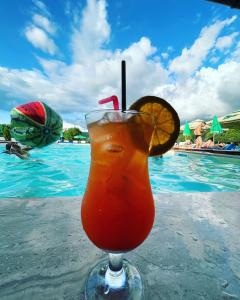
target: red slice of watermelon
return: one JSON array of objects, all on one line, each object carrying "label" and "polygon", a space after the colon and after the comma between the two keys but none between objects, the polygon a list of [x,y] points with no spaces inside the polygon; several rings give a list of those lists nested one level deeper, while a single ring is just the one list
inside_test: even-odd
[{"label": "red slice of watermelon", "polygon": [[44,108],[41,102],[29,102],[31,103],[24,104],[16,107],[16,109],[39,124],[44,125],[46,121],[46,113]]}]

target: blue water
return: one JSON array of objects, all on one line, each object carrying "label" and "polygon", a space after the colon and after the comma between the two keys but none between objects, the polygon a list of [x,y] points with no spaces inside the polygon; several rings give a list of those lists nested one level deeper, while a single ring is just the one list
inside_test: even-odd
[{"label": "blue water", "polygon": [[[13,155],[8,155],[1,153],[4,148],[3,144],[0,147],[0,197],[39,197],[62,196],[78,196],[83,195],[86,185],[89,170],[90,158],[90,145],[55,144],[44,148],[31,150],[30,160],[22,160]],[[194,192],[229,191],[240,191],[240,182],[239,178],[240,170],[240,159],[193,154],[180,154],[167,154],[160,158],[149,158],[149,169],[152,188],[154,193],[165,192],[179,192],[183,191]]]}]

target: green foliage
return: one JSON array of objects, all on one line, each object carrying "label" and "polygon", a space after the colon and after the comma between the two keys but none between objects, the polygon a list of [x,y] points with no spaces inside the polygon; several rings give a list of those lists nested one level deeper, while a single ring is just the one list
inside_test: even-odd
[{"label": "green foliage", "polygon": [[[240,143],[240,130],[238,129],[230,129],[227,131],[222,132],[224,133],[219,134],[215,134],[214,137],[215,141],[218,142],[228,143],[235,142]],[[207,132],[205,136],[205,140],[210,139],[208,138],[213,138],[213,134],[209,132]]]},{"label": "green foliage", "polygon": [[[225,143],[229,143],[233,142],[240,143],[240,130],[238,129],[230,129],[220,134],[215,134],[214,137],[215,143],[221,142]],[[192,142],[194,142],[194,134],[192,130],[191,131],[191,137],[187,137],[185,138],[181,132],[178,137],[177,142],[183,142],[187,139],[191,139]],[[213,136],[213,133],[210,132],[210,129],[207,129],[207,130],[203,132],[203,140],[206,141],[211,138],[212,140]]]},{"label": "green foliage", "polygon": [[74,136],[81,134],[81,132],[79,128],[77,128],[73,127],[75,128],[70,128],[66,130],[65,129],[64,135],[64,139],[69,141],[73,141],[74,140]]},{"label": "green foliage", "polygon": [[194,141],[194,135],[193,130],[189,130],[191,131],[191,136],[187,136],[185,137],[182,132],[179,134],[177,141],[178,143],[181,142],[186,142],[184,141],[189,140]]},{"label": "green foliage", "polygon": [[2,134],[4,138],[6,141],[10,141],[11,139],[10,125],[2,125]]},{"label": "green foliage", "polygon": [[177,139],[178,144],[180,142],[184,142],[185,140],[185,135],[184,137],[182,133],[180,133]]}]

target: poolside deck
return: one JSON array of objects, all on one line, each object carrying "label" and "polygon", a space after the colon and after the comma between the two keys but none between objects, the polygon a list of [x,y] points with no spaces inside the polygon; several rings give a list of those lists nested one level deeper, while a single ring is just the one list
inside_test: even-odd
[{"label": "poolside deck", "polygon": [[[172,193],[155,195],[156,209],[155,223],[151,233],[146,241],[133,252],[126,254],[126,258],[133,262],[141,271],[147,288],[146,300],[196,300],[200,299],[211,300],[240,299],[240,193]],[[1,234],[0,251],[0,300],[22,299],[26,300],[55,299],[84,299],[83,291],[85,278],[93,265],[106,255],[90,243],[81,226],[79,215],[79,208],[82,198],[69,197],[65,198],[17,199],[0,199],[0,230]]]},{"label": "poolside deck", "polygon": [[207,155],[211,155],[227,157],[234,157],[239,159],[240,157],[240,151],[238,150],[225,150],[221,149],[203,148],[199,149],[186,147],[174,147],[173,150],[177,152],[181,152],[198,154]]}]

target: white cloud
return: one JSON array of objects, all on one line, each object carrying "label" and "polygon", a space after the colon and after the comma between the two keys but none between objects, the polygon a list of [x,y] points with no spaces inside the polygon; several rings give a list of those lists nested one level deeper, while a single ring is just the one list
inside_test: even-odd
[{"label": "white cloud", "polygon": [[232,60],[233,59],[236,61],[240,62],[240,41],[239,41],[236,46],[236,47],[233,52],[232,56]]},{"label": "white cloud", "polygon": [[96,52],[96,50],[100,50],[102,47],[108,40],[110,35],[110,26],[107,21],[107,17],[106,4],[105,0],[88,0],[87,5],[82,14],[82,19],[78,22],[78,26],[74,28],[72,39],[72,43],[73,57],[75,62],[84,62],[89,56],[91,54],[101,54]]},{"label": "white cloud", "polygon": [[[41,72],[37,70],[33,70],[11,69],[0,67],[0,72],[1,90],[5,92],[10,99],[13,98],[22,99],[20,98],[31,99],[35,98],[44,99],[43,94],[45,90],[51,86],[48,80]],[[39,88],[37,88],[37,84],[39,84]],[[12,99],[12,104],[14,101]]]},{"label": "white cloud", "polygon": [[33,2],[36,8],[42,13],[48,16],[50,15],[49,11],[48,11],[47,7],[44,2],[43,2],[39,0],[33,0]]},{"label": "white cloud", "polygon": [[39,26],[47,32],[53,35],[56,33],[56,28],[54,24],[46,17],[38,14],[34,14],[32,18],[35,25]]},{"label": "white cloud", "polygon": [[215,64],[219,61],[220,57],[218,56],[213,56],[210,58],[210,62]]},{"label": "white cloud", "polygon": [[220,65],[215,69],[202,67],[194,76],[190,77],[185,81],[180,83],[176,82],[175,84],[158,87],[155,92],[157,95],[162,96],[167,99],[173,99],[173,103],[180,115],[182,119],[192,120],[198,118],[210,118],[215,114],[222,115],[239,108],[240,90],[239,92],[240,77],[236,75],[240,67],[240,63],[234,62],[233,61]]},{"label": "white cloud", "polygon": [[65,2],[65,10],[64,11],[66,15],[70,15],[71,13],[71,3],[69,0]]},{"label": "white cloud", "polygon": [[[171,61],[169,70],[161,64],[161,59],[157,54],[157,48],[153,46],[151,40],[147,37],[143,37],[129,45],[127,49],[107,50],[105,47],[110,37],[110,26],[107,20],[106,2],[102,0],[89,0],[79,20],[79,12],[75,11],[75,17],[71,43],[73,56],[71,65],[59,60],[37,58],[43,70],[9,69],[0,67],[0,93],[4,93],[8,102],[4,103],[2,107],[9,109],[17,104],[39,99],[44,101],[63,115],[68,123],[84,125],[83,113],[98,108],[97,100],[116,94],[121,100],[120,67],[122,58],[127,61],[127,97],[129,105],[135,100],[145,95],[154,95],[166,98],[177,110],[182,120],[186,119],[190,120],[230,112],[239,106],[240,92],[240,77],[236,76],[240,67],[240,43],[229,57],[215,68],[206,68],[203,63],[206,59],[217,58],[215,53],[211,53],[215,48],[217,38],[221,36],[222,30],[233,22],[234,18],[218,21],[202,30],[200,34],[189,49],[183,49],[182,54]],[[51,54],[56,53],[57,49],[53,41],[49,43],[49,36],[41,29],[35,26],[29,26],[28,38],[35,46]],[[184,80],[180,80],[175,74],[184,74]],[[168,48],[166,53],[172,52],[173,48]],[[40,32],[33,34],[36,27]]]},{"label": "white cloud", "polygon": [[218,21],[208,27],[203,28],[199,36],[191,47],[192,48],[184,48],[181,55],[172,60],[169,67],[170,71],[175,73],[181,77],[186,78],[191,75],[201,67],[208,54],[210,50],[214,47],[216,39],[220,33],[223,28],[230,25],[236,18],[235,16],[222,21]]},{"label": "white cloud", "polygon": [[75,123],[71,123],[66,121],[63,121],[63,130],[64,130],[75,127],[75,128],[79,128],[81,131],[82,132],[87,131],[86,127],[83,127]]},{"label": "white cloud", "polygon": [[148,57],[155,53],[157,49],[151,45],[151,41],[146,37],[142,37],[137,43],[133,43],[129,48],[123,51],[123,53],[126,57],[132,60],[141,60],[145,58],[146,57]]},{"label": "white cloud", "polygon": [[220,37],[217,39],[215,47],[220,50],[223,50],[227,48],[231,47],[235,39],[239,34],[238,32],[234,32],[234,33]]},{"label": "white cloud", "polygon": [[34,47],[39,49],[49,54],[53,55],[57,53],[58,49],[54,41],[50,35],[54,36],[56,33],[56,26],[51,19],[51,15],[46,6],[42,1],[38,0],[33,0],[35,13],[32,13],[32,22],[26,26],[24,30],[24,34],[26,38]]},{"label": "white cloud", "polygon": [[161,56],[164,58],[162,59],[168,59],[169,55],[167,52],[163,52],[162,54],[161,52]]},{"label": "white cloud", "polygon": [[35,47],[41,49],[41,50],[50,54],[53,55],[57,53],[57,47],[52,39],[48,37],[48,36],[45,32],[45,31],[38,27],[32,25],[27,27],[26,28],[24,33],[28,41]]}]

